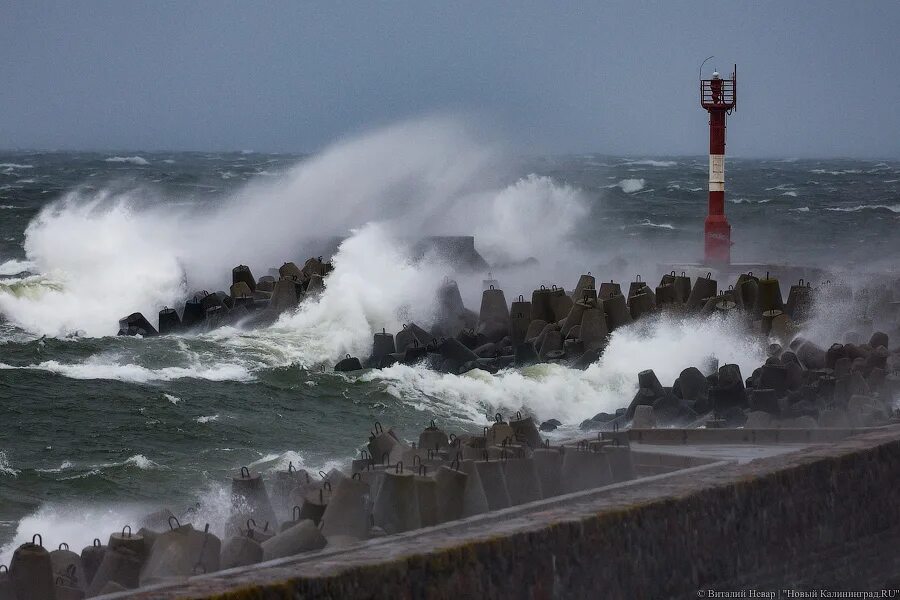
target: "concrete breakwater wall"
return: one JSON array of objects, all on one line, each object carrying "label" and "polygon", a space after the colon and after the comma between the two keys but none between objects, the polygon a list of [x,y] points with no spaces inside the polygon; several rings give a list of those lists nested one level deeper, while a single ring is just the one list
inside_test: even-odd
[{"label": "concrete breakwater wall", "polygon": [[900,485],[900,426],[892,425],[834,442],[746,463],[716,462],[686,470],[550,499],[439,526],[371,541],[340,551],[328,551],[195,578],[181,585],[133,591],[108,598],[469,598],[643,598],[696,597],[697,589],[774,589],[810,586],[879,589],[900,573],[900,559],[895,550],[900,534]]}]

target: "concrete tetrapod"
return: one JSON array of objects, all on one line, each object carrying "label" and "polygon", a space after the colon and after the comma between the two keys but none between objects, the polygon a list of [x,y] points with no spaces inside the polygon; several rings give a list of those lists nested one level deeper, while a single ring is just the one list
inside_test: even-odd
[{"label": "concrete tetrapod", "polygon": [[421,527],[428,527],[438,524],[438,514],[437,485],[436,480],[432,477],[427,476],[427,466],[421,463],[417,469],[417,473],[414,478]]},{"label": "concrete tetrapod", "polygon": [[483,291],[478,324],[475,332],[483,336],[488,342],[496,342],[509,334],[510,315],[503,291],[492,287]]},{"label": "concrete tetrapod", "polygon": [[324,548],[326,544],[325,538],[312,520],[306,519],[262,543],[263,557],[266,561]]},{"label": "concrete tetrapod", "polygon": [[437,427],[433,419],[427,428],[423,430],[419,437],[418,448],[424,450],[439,450],[449,448],[449,441],[446,432]]},{"label": "concrete tetrapod", "polygon": [[511,507],[511,502],[505,478],[502,462],[489,460],[488,453],[485,451],[481,460],[474,463],[479,475],[488,505],[490,511]]},{"label": "concrete tetrapod", "polygon": [[100,594],[101,590],[110,582],[114,582],[128,589],[133,589],[144,583],[141,577],[142,560],[138,554],[127,548],[121,547],[117,548],[108,548],[94,578],[88,587],[86,593],[87,597],[92,597]]},{"label": "concrete tetrapod", "polygon": [[53,567],[54,578],[63,577],[68,583],[81,590],[85,589],[88,582],[85,581],[85,574],[81,556],[77,553],[71,551],[66,543],[61,543],[57,550],[50,551],[50,556]]},{"label": "concrete tetrapod", "polygon": [[370,518],[367,503],[370,493],[370,485],[362,480],[362,476],[358,473],[351,478],[344,478],[337,483],[330,500],[322,516],[322,533],[327,540],[337,536],[344,536],[362,540],[368,537]]},{"label": "concrete tetrapod", "polygon": [[84,572],[85,588],[92,581],[103,559],[107,547],[101,544],[100,538],[95,538],[90,546],[85,547],[81,552],[81,556]]},{"label": "concrete tetrapod", "polygon": [[609,331],[605,313],[602,307],[585,310],[582,316],[580,335],[585,347],[585,351],[600,350],[605,346]]},{"label": "concrete tetrapod", "polygon": [[419,514],[418,498],[413,473],[403,470],[403,463],[397,463],[393,469],[386,470],[383,482],[373,508],[374,524],[389,534],[412,530],[421,527],[421,522]]},{"label": "concrete tetrapod", "polygon": [[609,457],[605,454],[585,449],[566,449],[563,459],[561,478],[563,493],[570,493],[586,489],[590,489],[610,484],[613,480]]},{"label": "concrete tetrapod", "polygon": [[198,574],[209,573],[219,570],[221,551],[221,541],[208,531],[208,525],[203,531],[195,530],[191,524],[181,525],[173,516],[170,520],[170,530],[160,535],[154,544],[149,557],[141,570],[140,585],[143,586],[173,578],[182,578]]},{"label": "concrete tetrapod", "polygon": [[13,584],[10,574],[6,565],[0,565],[0,600],[16,600]]},{"label": "concrete tetrapod", "polygon": [[435,474],[437,502],[437,522],[441,523],[462,518],[464,514],[465,494],[468,476],[461,468],[459,460],[452,462],[451,467],[439,466]]},{"label": "concrete tetrapod", "polygon": [[542,439],[533,419],[529,416],[523,417],[520,412],[516,412],[516,419],[510,421],[509,426],[513,431],[513,436],[516,441],[523,442],[532,449],[538,448],[541,445]]},{"label": "concrete tetrapod", "polygon": [[563,453],[558,449],[540,448],[535,450],[532,456],[538,478],[540,482],[542,497],[547,498],[557,496],[562,493],[562,482],[561,477],[563,458]]},{"label": "concrete tetrapod", "polygon": [[530,456],[526,458],[512,458],[501,461],[503,467],[506,484],[511,505],[513,506],[542,499],[543,495],[537,470],[534,461]]},{"label": "concrete tetrapod", "polygon": [[231,538],[223,545],[220,561],[220,565],[222,569],[227,569],[259,563],[263,560],[263,549],[258,541],[248,536],[239,535]]},{"label": "concrete tetrapod", "polygon": [[463,516],[466,517],[481,514],[486,512],[490,509],[485,491],[482,484],[478,469],[474,460],[462,460],[460,467],[463,472],[467,475],[466,486],[464,493]]},{"label": "concrete tetrapod", "polygon": [[50,554],[42,545],[42,537],[37,534],[32,538],[32,542],[27,542],[15,550],[9,568],[10,577],[16,600],[55,600],[54,576]]},{"label": "concrete tetrapod", "polygon": [[233,514],[245,515],[261,523],[269,522],[272,528],[277,527],[277,521],[263,481],[259,473],[253,473],[246,467],[242,467],[238,475],[232,476],[232,491],[231,498]]}]

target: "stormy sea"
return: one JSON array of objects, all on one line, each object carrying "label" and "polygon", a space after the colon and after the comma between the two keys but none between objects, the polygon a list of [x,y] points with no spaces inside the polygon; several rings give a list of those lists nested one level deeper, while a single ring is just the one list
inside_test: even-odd
[{"label": "stormy sea", "polygon": [[[663,264],[700,260],[708,157],[625,157],[596,155],[526,156],[447,120],[434,119],[394,125],[345,139],[310,155],[183,152],[0,152],[0,563],[7,563],[13,549],[39,531],[47,548],[64,541],[76,549],[91,543],[101,523],[114,530],[159,507],[198,511],[211,523],[227,517],[230,473],[244,465],[266,473],[292,465],[319,472],[349,462],[377,420],[412,438],[431,418],[452,430],[479,430],[493,413],[529,412],[539,420],[558,418],[563,436],[592,415],[627,405],[637,388],[636,372],[650,367],[665,381],[711,356],[751,368],[765,359],[764,351],[722,323],[665,320],[615,331],[600,361],[581,371],[554,364],[454,376],[400,363],[385,369],[336,374],[332,366],[348,353],[365,359],[376,331],[397,332],[408,321],[427,326],[434,313],[435,291],[448,276],[457,281],[467,307],[477,312],[485,280],[496,280],[509,301],[542,285],[573,288],[581,272],[626,283],[639,274],[656,284]],[[726,210],[733,227],[733,261],[834,266],[865,272],[894,269],[900,256],[900,161],[795,159],[728,159]],[[179,307],[197,290],[229,290],[232,266],[247,264],[257,279],[283,264],[318,255],[334,261],[323,293],[261,329],[236,326],[154,338],[116,336],[119,318],[140,310],[154,325],[160,308]],[[418,240],[435,235],[474,235],[476,249],[491,267],[475,271],[413,250]]]}]

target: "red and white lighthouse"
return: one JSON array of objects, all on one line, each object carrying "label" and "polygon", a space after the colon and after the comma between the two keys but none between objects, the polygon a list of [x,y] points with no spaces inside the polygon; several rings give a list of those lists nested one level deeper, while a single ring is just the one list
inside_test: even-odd
[{"label": "red and white lighthouse", "polygon": [[705,260],[706,264],[730,264],[731,228],[725,215],[724,205],[726,116],[736,108],[736,64],[730,79],[724,79],[715,71],[709,79],[703,79],[701,73],[700,88],[701,105],[709,114],[710,139],[709,160],[709,187],[708,214],[705,221],[704,234]]}]

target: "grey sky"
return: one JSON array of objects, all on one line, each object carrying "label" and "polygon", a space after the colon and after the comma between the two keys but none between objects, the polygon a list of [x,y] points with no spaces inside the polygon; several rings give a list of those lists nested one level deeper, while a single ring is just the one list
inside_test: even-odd
[{"label": "grey sky", "polygon": [[900,156],[900,2],[485,2],[66,2],[0,1],[0,147],[83,149],[90,148],[312,151],[338,136],[378,124],[428,112],[451,111],[473,116],[525,152],[599,152],[641,154],[704,154],[707,150],[706,119],[697,101],[697,66],[709,54],[723,73],[738,62],[739,105],[729,124],[729,154],[748,156]]}]

